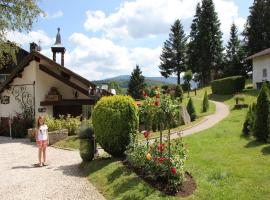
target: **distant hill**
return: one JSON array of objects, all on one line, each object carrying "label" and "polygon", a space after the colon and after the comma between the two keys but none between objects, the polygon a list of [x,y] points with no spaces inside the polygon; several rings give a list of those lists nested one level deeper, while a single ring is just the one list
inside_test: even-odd
[{"label": "distant hill", "polygon": [[[145,81],[147,85],[159,85],[157,86],[165,85],[176,84],[177,82],[177,77],[171,77],[167,78],[161,77],[145,77]],[[120,86],[121,87],[125,89],[128,88],[128,83],[130,79],[130,75],[121,75],[115,77],[109,78],[102,80],[93,81],[94,83],[99,84],[105,84],[109,82],[110,81],[117,81]],[[196,87],[197,84],[193,81],[191,82],[192,88]],[[184,82],[182,78],[181,81],[182,84]]]}]

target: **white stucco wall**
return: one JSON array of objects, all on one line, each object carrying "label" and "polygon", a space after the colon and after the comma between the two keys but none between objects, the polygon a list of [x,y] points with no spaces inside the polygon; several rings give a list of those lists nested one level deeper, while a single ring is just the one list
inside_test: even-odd
[{"label": "white stucco wall", "polygon": [[[19,104],[17,100],[15,100],[15,97],[12,93],[11,95],[11,91],[6,89],[1,94],[1,96],[9,96],[10,98],[10,103],[8,104],[0,104],[0,117],[10,117],[16,115],[16,113],[21,113],[22,111],[22,107],[20,103]],[[26,67],[22,73],[22,77],[20,79],[19,77],[15,78],[11,85],[34,84],[33,83],[36,79],[36,68],[37,62],[35,61],[31,61],[27,67]],[[26,86],[26,89],[29,94],[33,95],[33,86]],[[13,87],[9,88],[12,89],[12,88]]]},{"label": "white stucco wall", "polygon": [[[50,63],[45,60],[41,60],[40,63],[36,61],[31,61],[28,66],[25,67],[22,73],[22,78],[15,78],[11,85],[32,84],[35,80],[35,109],[36,117],[40,115],[48,115],[53,116],[53,106],[40,106],[40,102],[45,101],[45,97],[48,93],[51,87],[56,87],[61,95],[62,95],[62,99],[75,99],[74,94],[75,90],[71,87],[51,76],[44,72],[39,69],[39,64],[41,63],[49,67],[52,71],[54,68]],[[22,111],[21,105],[16,101],[14,96],[6,89],[0,94],[3,95],[10,96],[10,104],[0,104],[0,117],[8,117],[13,116],[17,113],[21,113]],[[82,87],[87,90],[89,88],[85,84],[80,82],[77,80],[71,79],[71,81],[76,82],[76,84]],[[78,93],[78,99],[88,99],[89,97],[77,91]],[[27,89],[32,96],[34,92],[33,86],[28,86]],[[39,113],[38,110],[40,108],[46,108],[46,113]],[[57,70],[54,71],[58,73]]]},{"label": "white stucco wall", "polygon": [[[261,82],[266,80],[270,81],[270,55],[265,55],[267,56],[264,56],[253,59],[253,84],[254,88],[257,88],[256,83]],[[263,76],[263,69],[267,69],[267,76],[265,79]]]}]

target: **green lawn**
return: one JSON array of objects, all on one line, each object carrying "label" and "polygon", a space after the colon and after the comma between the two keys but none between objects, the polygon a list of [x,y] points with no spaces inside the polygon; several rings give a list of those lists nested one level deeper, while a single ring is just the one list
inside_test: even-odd
[{"label": "green lawn", "polygon": [[[247,109],[240,110],[231,110],[230,116],[212,128],[196,134],[184,138],[185,143],[187,143],[189,151],[189,158],[185,169],[193,174],[198,187],[193,195],[184,199],[193,200],[197,200],[201,199],[214,200],[224,199],[233,200],[247,200],[251,199],[266,200],[270,198],[270,144],[260,144],[252,139],[242,138],[241,133],[242,126]],[[178,198],[166,196],[157,191],[152,188],[133,173],[125,168],[120,161],[110,158],[91,161],[93,162],[81,164],[88,178],[107,199],[130,199],[134,200],[139,199],[176,199]],[[216,100],[223,101],[233,108],[234,100],[230,95],[224,96],[210,95],[211,99]],[[244,92],[247,96],[246,103],[250,104],[256,101],[257,91],[253,90],[248,90]],[[204,91],[199,91],[202,97]]]},{"label": "green lawn", "polygon": [[78,137],[79,136],[68,136],[68,137],[54,144],[53,146],[61,148],[77,149],[79,149],[80,145],[80,141]]}]

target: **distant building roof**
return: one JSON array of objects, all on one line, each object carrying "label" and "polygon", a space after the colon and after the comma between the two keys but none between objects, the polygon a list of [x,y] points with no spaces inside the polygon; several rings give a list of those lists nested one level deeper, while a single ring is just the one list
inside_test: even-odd
[{"label": "distant building roof", "polygon": [[246,58],[246,60],[250,60],[255,58],[263,56],[268,55],[270,54],[270,48],[266,49],[262,51],[250,56]]}]

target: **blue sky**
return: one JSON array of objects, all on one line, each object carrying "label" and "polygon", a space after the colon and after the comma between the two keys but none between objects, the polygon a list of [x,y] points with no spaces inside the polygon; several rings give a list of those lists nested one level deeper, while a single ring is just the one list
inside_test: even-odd
[{"label": "blue sky", "polygon": [[[40,0],[39,7],[47,13],[47,17],[39,17],[38,21],[34,24],[31,32],[25,33],[12,32],[8,34],[8,38],[19,43],[27,50],[31,41],[41,41],[42,53],[52,58],[50,47],[53,45],[57,27],[61,28],[62,43],[67,49],[65,57],[66,66],[90,80],[96,80],[124,74],[130,74],[136,64],[140,65],[145,76],[160,76],[158,69],[159,57],[163,43],[168,37],[170,25],[179,17],[182,21],[188,35],[190,25],[195,11],[195,5],[201,0],[131,0],[127,1],[113,0],[78,0],[74,1],[58,0]],[[249,12],[249,8],[253,1],[251,0],[214,0],[221,24],[221,29],[223,33],[224,45],[229,37],[229,30],[232,22],[234,20],[241,32]]]}]

